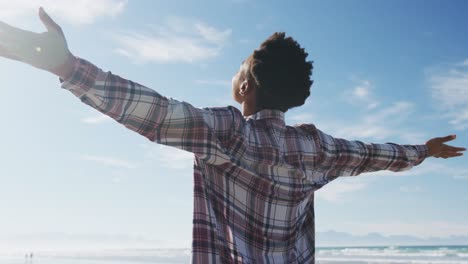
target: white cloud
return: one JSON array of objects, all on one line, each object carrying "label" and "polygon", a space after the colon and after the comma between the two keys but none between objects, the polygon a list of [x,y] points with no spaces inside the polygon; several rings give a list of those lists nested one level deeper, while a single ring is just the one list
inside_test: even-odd
[{"label": "white cloud", "polygon": [[461,175],[458,174],[453,176],[455,179],[465,180],[468,180],[468,174]]},{"label": "white cloud", "polygon": [[153,163],[157,160],[157,164],[164,168],[175,169],[189,169],[193,167],[194,158],[194,154],[186,151],[181,150],[176,148],[154,143],[144,145],[140,145],[146,150],[146,159]]},{"label": "white cloud", "polygon": [[378,102],[371,102],[373,103],[369,103],[367,107],[367,109],[372,109],[376,108],[379,104]]},{"label": "white cloud", "polygon": [[[241,108],[239,104],[232,98],[232,95],[225,93],[224,95],[218,96],[211,98],[209,98],[209,101],[212,105],[217,106],[229,106],[227,105],[235,106],[241,110]],[[203,106],[206,107],[206,106],[207,105]]]},{"label": "white cloud", "polygon": [[92,161],[101,164],[115,167],[119,167],[131,169],[139,167],[137,165],[131,162],[126,160],[118,159],[112,157],[98,156],[88,155],[84,155],[80,158],[88,161]]},{"label": "white cloud", "polygon": [[113,119],[108,116],[103,114],[101,114],[96,116],[84,118],[81,121],[88,124],[98,124],[106,122],[111,120]]},{"label": "white cloud", "polygon": [[324,200],[335,203],[343,203],[350,200],[349,197],[349,193],[360,191],[366,188],[367,184],[363,180],[359,181],[354,177],[351,182],[349,179],[341,178],[339,180],[331,182],[323,187],[315,193],[316,198]]},{"label": "white cloud", "polygon": [[310,113],[300,113],[289,116],[289,119],[296,123],[313,123],[314,119],[315,119],[315,115]]},{"label": "white cloud", "polygon": [[403,124],[409,117],[413,111],[414,106],[411,102],[403,101],[397,101],[384,108],[375,109],[371,112],[369,112],[350,121],[346,121],[334,120],[335,121],[326,120],[323,122],[317,119],[317,127],[326,133],[339,138],[344,138],[350,140],[362,140],[366,139],[379,141],[390,140],[390,142],[395,141],[394,138],[399,138],[409,144],[423,144],[428,137],[424,133],[407,128]]},{"label": "white cloud", "polygon": [[419,186],[400,186],[399,190],[402,192],[407,193],[419,193],[423,191],[421,187]]},{"label": "white cloud", "polygon": [[[349,90],[344,92],[341,99],[351,104],[365,105],[365,112],[352,119],[339,120],[337,116],[327,117],[323,115],[314,116],[307,112],[290,115],[290,119],[300,123],[313,123],[322,131],[335,137],[349,140],[374,141],[376,143],[393,142],[403,144],[423,144],[429,139],[425,132],[423,132],[409,128],[407,124],[415,125],[411,117],[415,109],[414,103],[407,101],[399,101],[391,102],[384,106],[376,99],[378,97],[373,90],[371,83],[367,80],[359,80],[355,77],[351,77],[353,81],[358,81],[359,83],[353,90]],[[333,111],[328,112],[333,113]],[[399,142],[394,141],[399,140]]]},{"label": "white cloud", "polygon": [[366,123],[357,123],[353,124],[347,125],[341,127],[341,128],[337,125],[334,126],[333,132],[323,131],[335,137],[340,138],[344,138],[350,140],[361,139],[365,138],[370,139],[370,138],[381,141],[386,138],[390,138],[394,133],[390,126],[384,126],[376,124]]},{"label": "white cloud", "polygon": [[77,25],[84,24],[91,24],[95,22],[95,20],[101,17],[114,17],[123,12],[128,0],[101,0],[97,1],[91,0],[63,0],[59,1],[53,0],[41,0],[37,1],[25,0],[17,0],[13,1],[9,0],[0,0],[0,16],[2,20],[11,21],[17,21],[26,19],[35,16],[37,19],[38,9],[41,5],[45,10],[55,21],[55,18],[59,18],[71,24]]},{"label": "white cloud", "polygon": [[353,93],[356,96],[360,98],[367,98],[369,95],[369,84],[371,84],[367,81],[365,81],[363,86],[358,86],[354,88]]},{"label": "white cloud", "polygon": [[468,66],[468,59],[465,59],[465,60],[457,65],[461,66]]},{"label": "white cloud", "polygon": [[210,43],[223,44],[227,37],[231,34],[231,30],[230,29],[223,31],[219,31],[215,28],[205,24],[199,22],[195,22],[194,26],[196,30],[203,39]]},{"label": "white cloud", "polygon": [[464,129],[468,128],[468,107],[465,109],[460,109],[460,111],[459,112],[455,112],[450,114],[451,119],[449,122],[450,124],[454,126],[455,129],[460,130],[466,130]]},{"label": "white cloud", "polygon": [[434,75],[430,77],[430,81],[432,85],[432,93],[433,97],[441,103],[443,107],[450,108],[460,106],[467,105],[468,101],[468,73],[461,70],[455,69],[451,69],[443,74],[438,75]]},{"label": "white cloud", "polygon": [[129,58],[139,64],[149,62],[160,62],[164,63],[173,62],[193,63],[218,56],[224,44],[231,34],[231,29],[219,30],[211,26],[199,21],[175,17],[166,18],[164,25],[153,26],[155,32],[151,33],[143,33],[127,32],[114,34],[113,37],[120,46],[113,51]]},{"label": "white cloud", "polygon": [[366,122],[371,123],[382,122],[387,123],[389,119],[393,120],[394,122],[395,118],[398,118],[406,117],[412,112],[414,105],[414,104],[410,102],[404,101],[399,101],[392,103],[391,106],[374,111],[373,113],[369,114],[364,117],[365,121]]},{"label": "white cloud", "polygon": [[376,108],[380,103],[378,102],[373,94],[373,88],[369,80],[359,80],[355,77],[352,79],[359,83],[351,90],[347,90],[343,92],[342,96],[343,100],[344,100],[350,104],[355,105],[365,105],[368,110]]},{"label": "white cloud", "polygon": [[445,112],[445,117],[449,119],[449,123],[457,130],[464,130],[468,129],[468,68],[464,67],[468,65],[468,58],[462,62],[447,66],[443,69],[440,67],[435,67],[426,71],[431,90],[432,96],[436,103],[436,107]]},{"label": "white cloud", "polygon": [[223,80],[205,80],[197,79],[199,80],[195,80],[194,82],[199,85],[219,86],[224,86],[231,87],[232,84],[231,81]]}]

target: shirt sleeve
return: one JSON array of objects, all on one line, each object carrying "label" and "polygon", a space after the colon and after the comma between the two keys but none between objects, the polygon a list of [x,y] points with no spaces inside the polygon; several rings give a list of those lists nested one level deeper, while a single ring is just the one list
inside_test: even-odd
[{"label": "shirt sleeve", "polygon": [[221,164],[231,160],[225,151],[226,141],[230,139],[233,131],[235,119],[239,116],[238,111],[234,106],[206,108],[197,108],[186,102],[165,97],[153,90],[137,83],[123,78],[110,72],[105,72],[88,61],[77,57],[74,71],[68,79],[59,78],[62,88],[68,90],[76,96],[84,103],[94,108],[100,112],[112,118],[129,129],[138,133],[153,142],[177,148],[194,153],[199,158],[213,164]]},{"label": "shirt sleeve", "polygon": [[318,149],[317,153],[320,157],[318,159],[317,170],[325,174],[325,178],[330,181],[340,176],[355,176],[362,173],[386,170],[397,172],[409,170],[414,166],[418,165],[428,157],[429,149],[425,144],[417,145],[401,145],[389,142],[384,144],[370,143],[355,140],[351,141],[340,138],[335,138],[325,133],[311,125],[310,128]]}]

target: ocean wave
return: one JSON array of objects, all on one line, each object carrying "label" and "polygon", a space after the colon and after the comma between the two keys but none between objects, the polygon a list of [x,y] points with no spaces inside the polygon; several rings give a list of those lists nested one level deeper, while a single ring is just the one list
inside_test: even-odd
[{"label": "ocean wave", "polygon": [[394,247],[376,248],[344,248],[322,249],[317,249],[317,256],[322,257],[332,256],[339,257],[364,257],[406,258],[457,258],[460,260],[468,260],[468,247],[456,247],[452,248],[446,247],[440,247],[436,248],[432,247],[400,247],[392,246]]},{"label": "ocean wave", "polygon": [[346,263],[352,262],[375,263],[373,264],[388,263],[397,264],[401,263],[408,264],[468,264],[468,261],[452,260],[432,260],[428,259],[422,260],[395,259],[387,258],[351,258],[353,259],[345,258],[331,258],[317,257],[316,259],[319,264],[321,263],[319,261],[341,262]]}]

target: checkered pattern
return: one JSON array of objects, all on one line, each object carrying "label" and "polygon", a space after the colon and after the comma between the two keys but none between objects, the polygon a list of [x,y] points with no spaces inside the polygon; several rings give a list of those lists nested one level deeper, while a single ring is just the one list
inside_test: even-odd
[{"label": "checkered pattern", "polygon": [[165,97],[153,90],[109,72],[105,72],[86,60],[78,58],[73,75],[67,80],[60,79],[62,88],[69,90],[84,103],[111,117],[126,127],[157,143],[178,148],[194,153],[194,197],[192,263],[314,263],[315,240],[314,217],[314,192],[339,176],[352,176],[380,170],[403,171],[421,163],[428,155],[427,145],[400,145],[392,143],[378,144],[334,138],[318,129],[312,124],[285,125],[284,113],[278,110],[265,109],[245,118],[234,106],[206,108],[196,108],[188,103]]}]

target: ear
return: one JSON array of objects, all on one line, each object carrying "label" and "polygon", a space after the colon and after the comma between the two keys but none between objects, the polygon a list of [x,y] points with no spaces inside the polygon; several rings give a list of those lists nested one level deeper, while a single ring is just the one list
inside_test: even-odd
[{"label": "ear", "polygon": [[244,93],[248,91],[249,89],[249,85],[247,80],[245,80],[241,83],[240,87],[240,91]]},{"label": "ear", "polygon": [[240,91],[241,91],[246,94],[247,94],[254,91],[255,87],[252,82],[253,81],[248,80],[244,80],[241,84],[240,87]]}]

